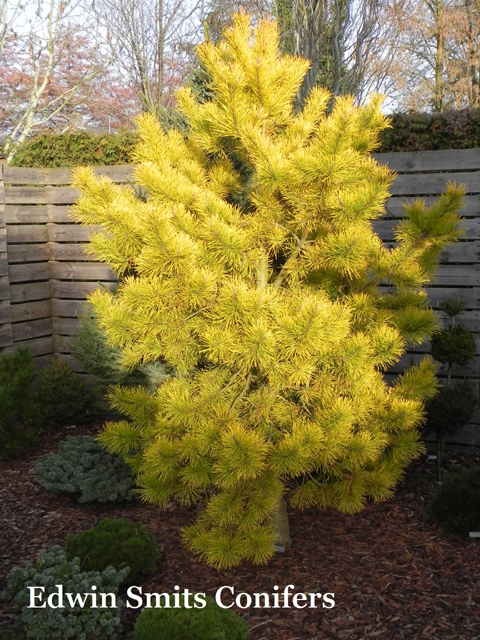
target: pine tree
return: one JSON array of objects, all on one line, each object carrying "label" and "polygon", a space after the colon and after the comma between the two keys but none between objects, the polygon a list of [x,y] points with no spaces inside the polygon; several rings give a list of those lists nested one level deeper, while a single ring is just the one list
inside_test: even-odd
[{"label": "pine tree", "polygon": [[463,191],[450,184],[445,195],[427,209],[421,200],[406,207],[407,218],[396,227],[397,246],[388,249],[372,229],[372,221],[382,216],[394,174],[370,156],[387,124],[378,96],[360,109],[350,97],[339,97],[328,115],[330,94],[322,88],[313,89],[301,113],[295,113],[294,99],[309,64],[303,59],[280,54],[277,26],[265,20],[252,35],[248,16],[239,15],[218,45],[204,43],[198,53],[212,79],[213,101],[200,104],[188,88],[178,92],[178,102],[190,125],[187,139],[174,129],[165,134],[153,116],[142,116],[137,123],[141,142],[135,151],[136,179],[149,195],[141,200],[133,191],[94,176],[90,169],[77,170],[76,184],[84,191],[75,211],[79,222],[104,225],[91,239],[92,254],[111,265],[121,279],[116,294],[98,290],[90,298],[109,342],[122,350],[126,366],[162,360],[174,372],[153,393],[144,387],[113,389],[109,402],[125,416],[125,420],[106,424],[99,440],[111,451],[121,455],[134,469],[142,499],[164,506],[174,499],[187,504],[205,501],[197,521],[182,533],[188,547],[216,567],[231,567],[247,559],[262,564],[289,541],[285,502],[294,507],[328,507],[353,514],[369,500],[387,500],[408,462],[423,451],[417,429],[424,419],[424,403],[436,390],[433,362],[428,357],[388,387],[382,373],[402,356],[407,346],[419,344],[437,328],[436,315],[426,305],[425,285],[433,278],[442,248],[460,235],[457,213]]}]

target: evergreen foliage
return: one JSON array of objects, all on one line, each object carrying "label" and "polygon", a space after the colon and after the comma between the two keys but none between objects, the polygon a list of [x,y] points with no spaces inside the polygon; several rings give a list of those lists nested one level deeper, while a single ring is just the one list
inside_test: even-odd
[{"label": "evergreen foliage", "polygon": [[29,608],[30,600],[30,592],[26,587],[35,585],[45,587],[42,595],[44,603],[50,594],[57,592],[57,585],[62,584],[64,593],[78,594],[91,593],[92,584],[97,586],[97,593],[118,593],[118,588],[128,572],[128,568],[118,572],[110,566],[102,572],[82,571],[78,558],[68,562],[60,546],[53,546],[47,551],[41,551],[35,563],[28,562],[24,567],[13,568],[7,576],[7,588],[1,597],[10,602],[11,612],[15,616],[12,630],[15,638],[23,637],[29,640],[93,640],[97,638],[104,640],[115,640],[121,627],[120,620],[121,601],[117,598],[117,608],[92,608],[89,601],[82,609],[79,605],[74,607],[54,608],[47,606],[43,608]]},{"label": "evergreen foliage", "polygon": [[132,640],[250,640],[250,635],[246,621],[233,611],[220,608],[211,597],[206,597],[207,605],[203,608],[149,608],[144,608],[137,620]]},{"label": "evergreen foliage", "polygon": [[444,386],[440,387],[438,394],[432,399],[428,401],[426,408],[427,412],[426,433],[434,432],[438,435],[454,435],[472,419],[478,399],[474,391],[473,385],[465,380],[461,380],[453,386]]},{"label": "evergreen foliage", "polygon": [[447,329],[440,331],[432,336],[431,341],[431,354],[434,359],[442,363],[457,364],[462,366],[468,363],[475,355],[475,339],[471,331],[463,324],[459,323],[454,326],[450,325]]},{"label": "evergreen foliage", "polygon": [[48,424],[56,426],[65,426],[70,423],[79,420],[85,421],[91,407],[92,399],[91,392],[80,378],[65,361],[58,357],[53,359],[39,374],[38,379],[37,397],[42,411],[44,424]]},{"label": "evergreen foliage", "polygon": [[129,571],[127,578],[130,584],[134,584],[137,578],[153,574],[156,568],[156,562],[160,555],[160,549],[153,533],[149,532],[141,522],[130,522],[126,520],[117,518],[104,518],[95,527],[82,531],[75,535],[69,534],[66,540],[66,556],[69,561],[79,557],[82,570],[87,571],[102,571],[111,566],[118,570],[128,567]]},{"label": "evergreen foliage", "polygon": [[401,151],[405,152],[412,151],[440,150],[445,149],[467,149],[480,147],[480,109],[464,109],[448,111],[440,113],[421,113],[413,112],[392,114],[391,119],[391,128],[386,129],[382,134],[380,152]]},{"label": "evergreen foliage", "polygon": [[38,424],[38,415],[40,407],[37,402],[34,384],[35,376],[35,369],[32,356],[26,348],[18,348],[12,352],[0,355],[0,456],[9,456],[18,454],[28,444],[34,441],[36,428]]},{"label": "evergreen foliage", "polygon": [[153,363],[139,364],[133,369],[127,368],[122,362],[122,351],[117,347],[113,347],[107,342],[105,333],[98,324],[95,312],[89,304],[88,312],[80,316],[80,327],[70,341],[71,352],[76,361],[82,366],[82,370],[90,374],[94,382],[95,391],[103,398],[107,395],[108,389],[114,385],[130,386],[143,385],[154,391],[161,383],[168,373],[164,364],[159,361]]},{"label": "evergreen foliage", "polygon": [[106,165],[129,164],[131,160],[131,156],[138,138],[134,132],[126,131],[115,134],[97,134],[78,131],[59,134],[47,133],[29,139],[19,146],[10,164],[19,167],[43,167],[47,168],[64,167],[75,167],[79,165]]},{"label": "evergreen foliage", "polygon": [[473,468],[456,473],[447,474],[444,483],[437,488],[435,495],[429,506],[429,518],[441,526],[446,532],[467,537],[470,531],[480,531],[480,467]]},{"label": "evergreen foliage", "polygon": [[440,308],[450,319],[451,325],[436,332],[431,339],[431,355],[439,362],[448,364],[448,371],[446,385],[440,387],[438,395],[426,403],[427,417],[426,432],[435,431],[437,438],[437,454],[438,478],[441,483],[443,474],[442,467],[446,436],[455,434],[468,423],[473,416],[478,399],[471,384],[464,380],[452,385],[452,375],[453,363],[462,366],[474,357],[476,348],[475,338],[470,330],[462,324],[456,322],[456,317],[465,311],[467,302],[456,298],[447,298],[440,303]]},{"label": "evergreen foliage", "polygon": [[199,47],[199,56],[211,76],[214,101],[199,103],[188,87],[177,94],[179,104],[189,123],[188,139],[173,129],[166,135],[152,116],[138,119],[139,144],[135,153],[136,179],[149,193],[145,201],[87,169],[77,170],[76,183],[84,192],[75,209],[79,222],[105,225],[91,239],[91,251],[123,278],[115,294],[98,290],[90,298],[109,343],[123,351],[123,362],[129,367],[162,359],[175,372],[153,394],[144,387],[113,389],[109,401],[126,419],[106,424],[99,441],[132,465],[143,499],[164,506],[174,499],[189,504],[206,499],[196,523],[183,532],[187,546],[216,567],[231,567],[247,559],[262,564],[289,541],[284,498],[294,507],[331,507],[350,514],[361,509],[368,499],[387,500],[408,462],[423,450],[417,429],[424,419],[424,403],[436,390],[433,360],[426,358],[389,388],[381,373],[400,358],[408,345],[419,344],[439,326],[435,314],[426,307],[425,285],[433,278],[442,249],[461,234],[457,212],[464,191],[450,184],[445,195],[428,208],[422,200],[405,206],[406,218],[396,228],[397,247],[386,247],[372,229],[372,221],[382,216],[394,174],[371,158],[386,122],[377,96],[360,109],[349,96],[338,98],[329,114],[330,94],[322,88],[313,89],[302,112],[295,112],[295,97],[309,63],[280,53],[276,24],[262,21],[253,37],[248,17],[238,15],[218,46],[210,42]]},{"label": "evergreen foliage", "polygon": [[58,453],[48,453],[40,457],[34,464],[37,482],[47,490],[71,493],[77,496],[79,504],[94,501],[103,502],[126,500],[131,500],[134,482],[129,468],[119,456],[109,454],[90,436],[69,436],[59,444]]}]

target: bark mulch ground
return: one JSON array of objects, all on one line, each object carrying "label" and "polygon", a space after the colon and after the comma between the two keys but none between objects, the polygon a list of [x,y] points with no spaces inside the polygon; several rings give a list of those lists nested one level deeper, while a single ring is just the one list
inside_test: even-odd
[{"label": "bark mulch ground", "polygon": [[[32,461],[45,452],[56,449],[59,440],[67,434],[95,433],[98,424],[66,430],[62,433],[43,434],[41,442],[21,459],[0,462],[0,592],[5,586],[5,577],[9,569],[37,556],[39,550],[55,544],[63,545],[67,534],[89,528],[106,516],[140,520],[155,533],[163,551],[156,573],[149,581],[142,584],[143,592],[174,592],[174,586],[213,595],[221,585],[233,586],[236,593],[273,592],[273,586],[295,585],[295,592],[335,592],[335,607],[331,609],[246,609],[241,612],[249,624],[253,640],[299,640],[384,638],[390,640],[480,640],[480,541],[447,535],[426,520],[426,508],[435,486],[435,464],[423,458],[410,466],[393,499],[385,503],[368,505],[362,513],[351,516],[313,510],[291,512],[290,519],[293,546],[284,554],[279,554],[266,566],[243,566],[234,570],[219,572],[199,562],[181,546],[179,530],[196,516],[194,511],[178,506],[166,511],[138,502],[115,505],[78,505],[68,496],[50,493],[38,486],[31,467]],[[480,454],[447,454],[447,468],[454,470],[480,463]],[[139,610],[122,609],[123,630],[120,640],[129,640]],[[0,628],[6,605],[0,603]]]}]

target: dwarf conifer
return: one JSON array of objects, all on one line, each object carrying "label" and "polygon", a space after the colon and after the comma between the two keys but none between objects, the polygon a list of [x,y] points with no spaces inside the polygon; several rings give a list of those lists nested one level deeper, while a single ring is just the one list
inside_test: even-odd
[{"label": "dwarf conifer", "polygon": [[127,366],[162,360],[172,373],[153,393],[145,388],[114,388],[109,399],[126,419],[105,425],[100,441],[131,464],[143,499],[164,506],[174,499],[189,504],[204,500],[198,520],[183,532],[187,546],[216,567],[231,567],[246,559],[261,564],[289,540],[285,506],[333,508],[350,513],[360,510],[368,499],[386,500],[408,462],[422,451],[417,428],[424,418],[424,401],[435,392],[434,364],[427,358],[388,387],[381,372],[400,359],[407,345],[420,344],[438,326],[434,313],[426,307],[425,286],[434,274],[442,248],[459,236],[458,210],[463,192],[453,185],[432,207],[418,201],[406,207],[407,219],[397,226],[395,248],[386,247],[372,229],[372,221],[383,215],[394,173],[370,157],[387,122],[381,111],[381,98],[375,97],[364,107],[357,107],[351,97],[339,97],[328,114],[329,92],[314,87],[301,113],[294,111],[295,98],[309,62],[280,53],[277,26],[265,20],[252,34],[248,16],[237,16],[219,44],[203,43],[198,53],[211,78],[213,101],[199,103],[188,88],[178,92],[178,102],[190,125],[187,137],[172,129],[166,135],[152,115],[139,118],[136,179],[149,195],[140,199],[132,190],[95,177],[90,169],[78,170],[76,181],[83,192],[76,209],[80,222],[104,226],[90,241],[94,256],[111,265],[121,279],[117,292],[96,291],[90,298],[109,342],[122,350]]}]

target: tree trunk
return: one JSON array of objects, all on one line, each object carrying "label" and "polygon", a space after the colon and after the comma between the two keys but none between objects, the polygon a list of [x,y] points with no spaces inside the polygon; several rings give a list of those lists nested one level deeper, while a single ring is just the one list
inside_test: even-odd
[{"label": "tree trunk", "polygon": [[444,57],[444,32],[443,15],[444,11],[443,0],[436,0],[435,12],[436,30],[437,28],[436,39],[435,77],[434,96],[434,111],[441,112],[443,107],[443,79]]},{"label": "tree trunk", "polygon": [[288,517],[286,510],[286,502],[282,495],[279,499],[277,505],[277,509],[275,517],[275,523],[277,534],[275,545],[275,549],[282,552],[291,545]]}]

